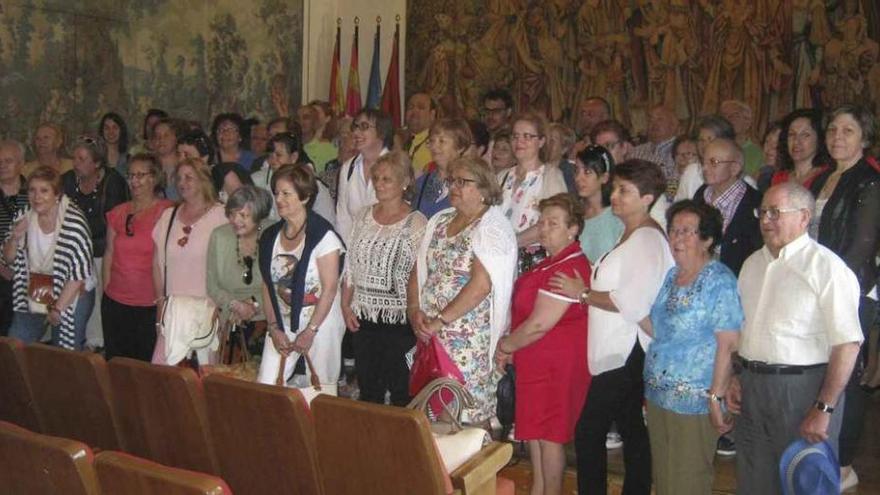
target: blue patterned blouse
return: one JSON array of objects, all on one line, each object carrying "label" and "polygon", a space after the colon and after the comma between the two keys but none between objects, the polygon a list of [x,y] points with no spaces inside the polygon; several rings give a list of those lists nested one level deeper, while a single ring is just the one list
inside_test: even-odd
[{"label": "blue patterned blouse", "polygon": [[737,279],[725,265],[713,260],[706,264],[695,280],[689,286],[681,287],[674,284],[678,268],[674,267],[670,269],[651,310],[650,316],[654,333],[654,339],[647,351],[644,372],[646,398],[661,407],[679,414],[708,414],[708,404],[705,392],[711,385],[717,345],[714,332],[721,331],[740,331],[744,318],[739,295],[737,291]]}]

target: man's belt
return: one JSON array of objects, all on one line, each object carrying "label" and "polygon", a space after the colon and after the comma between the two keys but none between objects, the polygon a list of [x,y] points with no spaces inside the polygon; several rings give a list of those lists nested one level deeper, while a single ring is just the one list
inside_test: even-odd
[{"label": "man's belt", "polygon": [[773,365],[758,361],[751,361],[741,357],[739,359],[742,368],[751,372],[759,374],[784,375],[799,375],[810,370],[826,367],[828,363],[822,363],[810,365]]}]

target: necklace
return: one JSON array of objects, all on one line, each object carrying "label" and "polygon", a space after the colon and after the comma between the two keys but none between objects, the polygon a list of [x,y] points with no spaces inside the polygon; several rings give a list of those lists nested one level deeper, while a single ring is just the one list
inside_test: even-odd
[{"label": "necklace", "polygon": [[306,222],[304,221],[293,236],[288,237],[287,232],[287,228],[288,222],[285,221],[285,228],[282,229],[282,234],[284,238],[290,241],[292,241],[296,239],[303,230],[305,226]]},{"label": "necklace", "polygon": [[242,282],[247,285],[251,285],[253,278],[253,272],[254,258],[253,254],[242,256],[241,253],[241,245],[242,239],[237,237],[236,246],[237,261],[240,267],[243,268],[242,277]]},{"label": "necklace", "polygon": [[181,247],[185,247],[189,240],[189,236],[192,232],[193,228],[204,216],[210,209],[212,205],[208,205],[195,219],[192,223],[188,225],[184,225],[182,229],[184,233],[184,236],[177,240],[177,244]]}]

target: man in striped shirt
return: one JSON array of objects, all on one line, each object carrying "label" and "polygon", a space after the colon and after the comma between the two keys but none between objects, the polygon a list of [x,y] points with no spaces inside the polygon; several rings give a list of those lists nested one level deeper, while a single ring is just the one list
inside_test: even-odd
[{"label": "man in striped shirt", "polygon": [[[19,142],[10,140],[0,141],[0,242],[7,237],[14,219],[28,205],[27,189],[25,179],[21,175],[25,160],[25,147]],[[4,264],[0,264],[0,335],[6,335],[12,319],[12,271],[10,267]]]}]

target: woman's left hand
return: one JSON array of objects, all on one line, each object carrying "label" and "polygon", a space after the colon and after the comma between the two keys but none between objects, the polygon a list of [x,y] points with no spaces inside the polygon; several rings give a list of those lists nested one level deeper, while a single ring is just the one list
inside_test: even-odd
[{"label": "woman's left hand", "polygon": [[292,345],[294,351],[300,354],[306,354],[312,346],[316,332],[306,329],[298,333]]},{"label": "woman's left hand", "polygon": [[574,272],[574,276],[568,276],[563,273],[559,272],[550,279],[550,286],[558,293],[573,299],[578,299],[586,287],[586,284],[578,272]]},{"label": "woman's left hand", "polygon": [[52,326],[59,326],[61,323],[61,311],[56,308],[52,307],[49,311],[47,315],[47,319]]},{"label": "woman's left hand", "polygon": [[230,307],[236,319],[241,322],[249,321],[256,315],[257,311],[253,304],[247,301],[236,301],[231,302]]}]

